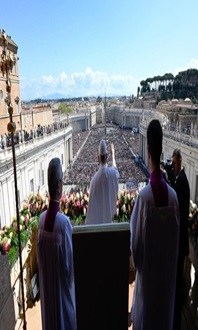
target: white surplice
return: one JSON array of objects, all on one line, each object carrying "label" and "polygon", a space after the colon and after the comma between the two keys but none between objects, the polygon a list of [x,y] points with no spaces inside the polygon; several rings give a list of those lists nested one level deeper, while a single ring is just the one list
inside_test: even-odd
[{"label": "white surplice", "polygon": [[113,166],[109,167],[105,164],[100,166],[98,170],[95,174],[91,181],[90,186],[89,202],[88,207],[86,219],[86,224],[92,224],[111,223],[113,216],[116,212],[116,203],[118,191],[118,185],[119,173],[117,169]]},{"label": "white surplice", "polygon": [[47,232],[44,228],[46,212],[43,212],[40,218],[37,239],[37,255],[39,275],[39,281],[42,317],[42,330],[77,330],[76,321],[76,314],[75,293],[73,259],[72,236],[72,227],[68,218],[64,215],[58,212],[56,216],[54,225],[53,232]]},{"label": "white surplice", "polygon": [[176,271],[178,252],[179,226],[178,204],[176,195],[172,188],[168,187],[168,205],[165,207],[156,207],[150,182],[146,187],[141,190],[138,196],[133,209],[130,220],[131,240],[131,248],[136,274],[132,308],[132,312],[133,330],[172,330],[174,311]]}]

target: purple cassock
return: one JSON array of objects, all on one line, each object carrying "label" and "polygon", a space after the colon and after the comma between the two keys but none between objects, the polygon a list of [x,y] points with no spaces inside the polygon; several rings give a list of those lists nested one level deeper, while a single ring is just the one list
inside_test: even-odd
[{"label": "purple cassock", "polygon": [[150,176],[150,181],[147,186],[142,189],[138,195],[132,212],[130,221],[131,239],[131,249],[134,265],[136,272],[135,285],[132,306],[132,314],[133,330],[144,330],[148,329],[157,330],[172,330],[173,323],[175,296],[176,270],[177,265],[179,234],[179,213],[177,196],[174,190],[164,181],[160,168],[152,172]]}]

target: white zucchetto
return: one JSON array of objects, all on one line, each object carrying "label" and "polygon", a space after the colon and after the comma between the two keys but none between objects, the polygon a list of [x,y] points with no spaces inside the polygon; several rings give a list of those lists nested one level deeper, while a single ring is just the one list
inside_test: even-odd
[{"label": "white zucchetto", "polygon": [[98,152],[99,156],[102,156],[107,154],[107,146],[105,141],[103,140],[101,140],[99,146],[99,151]]}]

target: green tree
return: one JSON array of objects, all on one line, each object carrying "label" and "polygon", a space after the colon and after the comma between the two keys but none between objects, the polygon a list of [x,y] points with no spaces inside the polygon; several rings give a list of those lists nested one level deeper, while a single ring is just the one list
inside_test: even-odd
[{"label": "green tree", "polygon": [[138,85],[137,92],[137,98],[139,98],[140,91],[140,87]]},{"label": "green tree", "polygon": [[[179,72],[175,77],[172,73],[166,73],[161,76],[159,75],[152,78],[148,78],[140,82],[141,89],[140,90],[142,95],[151,91],[152,90],[158,91],[159,100],[162,99],[167,99],[180,98],[184,99],[188,96],[195,104],[198,99],[198,69],[189,69],[184,71]],[[154,88],[152,87],[154,82]]]},{"label": "green tree", "polygon": [[102,101],[102,97],[100,96],[98,96],[96,101],[97,103],[101,103]]},{"label": "green tree", "polygon": [[141,87],[142,85],[141,92],[141,96],[143,92],[144,94],[147,90],[147,85],[148,85],[147,81],[143,80],[140,82]]},{"label": "green tree", "polygon": [[62,113],[63,115],[63,113],[66,114],[70,114],[72,111],[72,107],[71,107],[67,105],[63,102],[61,103],[60,104],[58,108],[58,111]]}]

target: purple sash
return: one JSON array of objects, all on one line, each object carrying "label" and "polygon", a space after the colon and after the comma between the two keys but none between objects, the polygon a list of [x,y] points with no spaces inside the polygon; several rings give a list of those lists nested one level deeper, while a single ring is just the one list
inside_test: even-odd
[{"label": "purple sash", "polygon": [[156,207],[163,207],[168,206],[168,189],[166,181],[164,179],[161,171],[160,168],[159,169],[155,169],[150,175],[150,183],[152,188],[155,204]]},{"label": "purple sash", "polygon": [[56,215],[59,211],[60,210],[59,206],[59,202],[51,200],[49,203],[49,207],[46,213],[45,222],[45,224],[44,229],[49,232],[53,232],[53,229],[55,221]]}]

